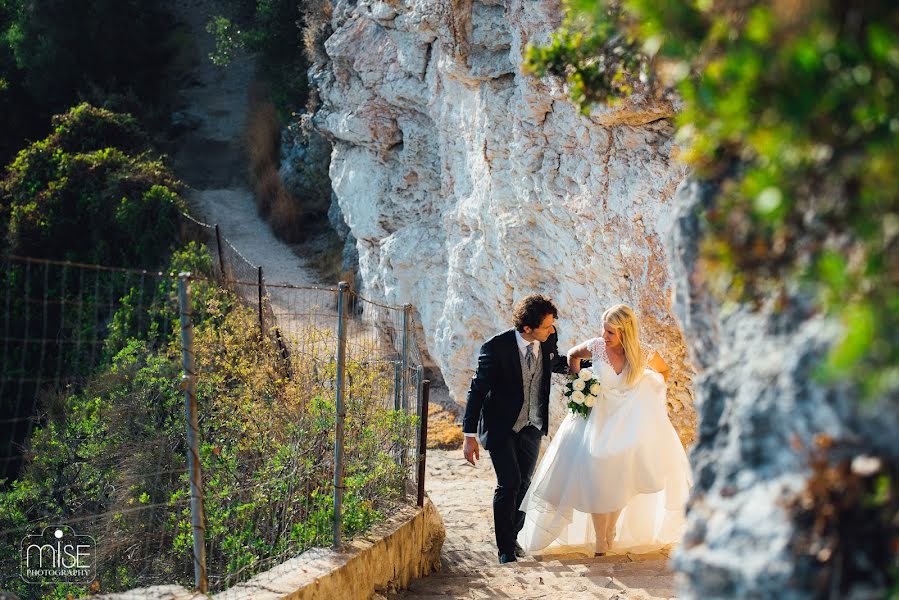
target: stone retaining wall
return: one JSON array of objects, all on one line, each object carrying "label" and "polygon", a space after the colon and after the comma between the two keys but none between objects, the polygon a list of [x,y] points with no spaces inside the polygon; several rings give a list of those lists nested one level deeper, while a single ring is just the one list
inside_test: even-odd
[{"label": "stone retaining wall", "polygon": [[[366,535],[356,538],[340,552],[327,549],[312,549],[297,557],[214,596],[212,600],[258,600],[367,599],[381,591],[406,588],[413,578],[423,576],[440,569],[440,553],[445,537],[443,521],[432,502],[426,498],[424,507],[404,507]],[[176,586],[157,586],[120,593],[91,596],[92,600],[198,600],[205,597]]]}]

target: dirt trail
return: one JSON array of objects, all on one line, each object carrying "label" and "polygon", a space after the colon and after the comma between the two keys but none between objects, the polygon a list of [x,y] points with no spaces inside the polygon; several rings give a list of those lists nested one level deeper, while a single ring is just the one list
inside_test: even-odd
[{"label": "dirt trail", "polygon": [[186,86],[178,91],[183,119],[188,129],[180,139],[174,158],[175,173],[189,186],[187,198],[194,216],[210,224],[218,224],[222,233],[246,259],[255,265],[262,265],[266,282],[300,285],[322,285],[313,273],[288,245],[275,237],[270,228],[256,212],[255,201],[247,179],[247,162],[242,143],[249,102],[247,93],[254,78],[254,60],[245,53],[239,53],[227,68],[217,67],[207,58],[214,47],[212,36],[206,32],[206,25],[212,16],[223,12],[222,3],[209,0],[172,1],[171,6],[177,17],[186,24],[194,41],[196,54],[191,78]]}]

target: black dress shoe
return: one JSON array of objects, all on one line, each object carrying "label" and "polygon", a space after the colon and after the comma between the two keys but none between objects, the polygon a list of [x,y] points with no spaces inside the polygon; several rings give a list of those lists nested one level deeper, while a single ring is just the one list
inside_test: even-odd
[{"label": "black dress shoe", "polygon": [[514,554],[499,553],[499,563],[504,564],[512,562],[518,562]]},{"label": "black dress shoe", "polygon": [[523,548],[516,542],[515,544],[514,555],[519,558],[522,558],[526,556],[526,554]]}]

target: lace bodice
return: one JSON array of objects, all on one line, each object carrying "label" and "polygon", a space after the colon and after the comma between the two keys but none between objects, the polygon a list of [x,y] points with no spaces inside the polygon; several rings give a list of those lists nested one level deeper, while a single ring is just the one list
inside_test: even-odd
[{"label": "lace bodice", "polygon": [[[588,349],[592,355],[594,364],[603,364],[608,365],[611,370],[615,372],[609,359],[606,349],[605,341],[601,336],[588,341]],[[651,345],[641,340],[640,346],[645,362],[648,362],[656,352],[656,349]]]},{"label": "lace bodice", "polygon": [[591,353],[594,364],[603,363],[612,366],[606,352],[605,340],[600,337],[591,339],[588,343],[588,349]]}]

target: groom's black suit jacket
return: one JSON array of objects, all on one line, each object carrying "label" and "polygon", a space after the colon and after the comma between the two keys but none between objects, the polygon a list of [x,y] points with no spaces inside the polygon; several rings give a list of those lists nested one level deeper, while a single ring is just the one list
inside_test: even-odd
[{"label": "groom's black suit jacket", "polygon": [[[478,359],[477,371],[471,382],[463,424],[463,433],[478,433],[482,446],[489,451],[492,445],[510,434],[524,402],[524,394],[520,354],[513,328],[493,337],[482,345]],[[555,331],[541,346],[543,377],[539,394],[540,412],[543,424],[542,433],[546,436],[548,429],[548,412],[551,372],[567,373],[567,358],[559,355],[557,344],[558,335]]]}]

